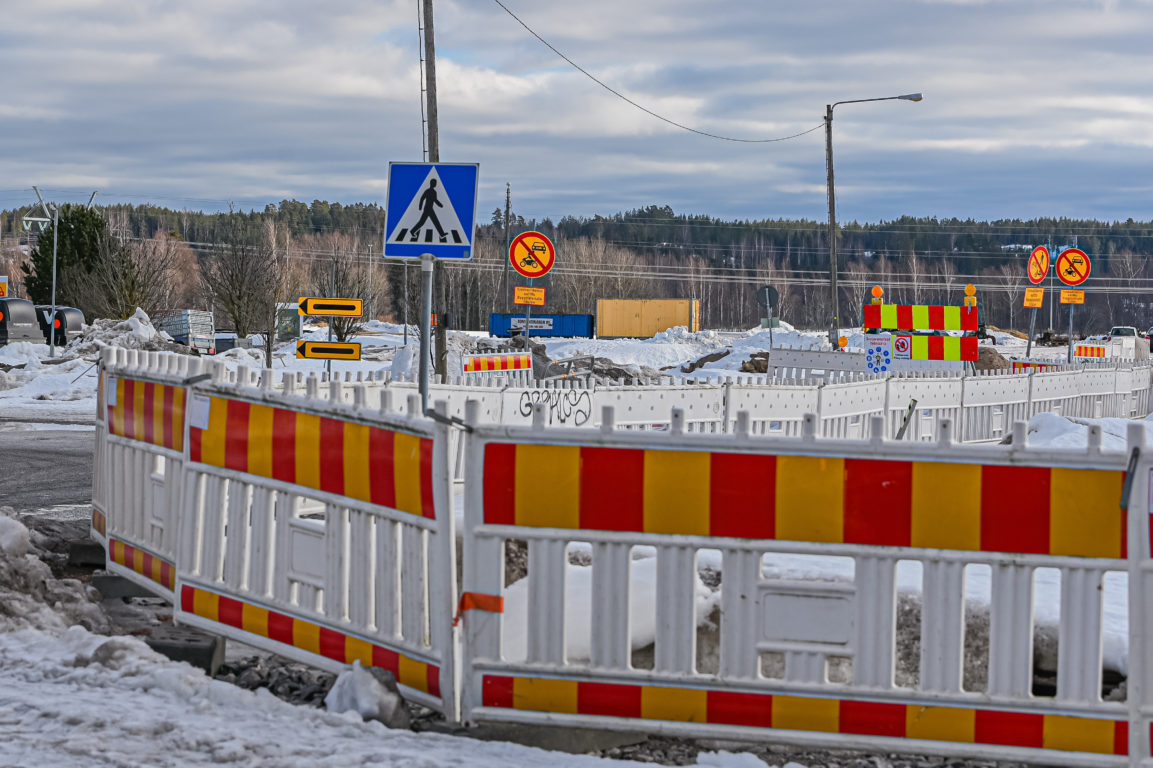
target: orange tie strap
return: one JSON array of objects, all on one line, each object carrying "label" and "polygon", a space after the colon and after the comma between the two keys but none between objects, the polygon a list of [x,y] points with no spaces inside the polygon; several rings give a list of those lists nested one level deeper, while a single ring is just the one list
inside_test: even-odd
[{"label": "orange tie strap", "polygon": [[503,596],[468,592],[464,592],[461,596],[453,623],[454,627],[458,625],[462,613],[472,610],[478,610],[493,613],[504,613],[504,600]]}]

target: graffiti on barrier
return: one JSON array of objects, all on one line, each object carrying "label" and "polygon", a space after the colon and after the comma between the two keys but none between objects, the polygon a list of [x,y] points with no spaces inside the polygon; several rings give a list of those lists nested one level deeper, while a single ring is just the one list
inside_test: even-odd
[{"label": "graffiti on barrier", "polygon": [[531,416],[535,404],[540,403],[546,405],[549,411],[550,422],[565,424],[570,423],[574,426],[582,426],[588,422],[591,414],[591,399],[588,391],[566,390],[526,390],[521,393],[519,408],[521,415],[526,417]]}]

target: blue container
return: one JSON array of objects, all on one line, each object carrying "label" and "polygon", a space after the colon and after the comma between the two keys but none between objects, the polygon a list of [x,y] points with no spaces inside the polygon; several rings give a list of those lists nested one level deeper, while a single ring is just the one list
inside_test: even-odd
[{"label": "blue container", "polygon": [[[593,337],[593,316],[582,314],[546,314],[538,315],[534,313],[531,318],[530,337]],[[523,332],[526,314],[522,313],[490,313],[489,330],[491,335],[499,337],[509,337],[515,332],[518,336]]]}]

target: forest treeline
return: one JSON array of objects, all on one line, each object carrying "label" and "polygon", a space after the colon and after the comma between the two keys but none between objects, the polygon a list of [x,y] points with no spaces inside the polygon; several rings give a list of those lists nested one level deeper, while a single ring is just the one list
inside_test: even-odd
[{"label": "forest treeline", "polygon": [[[756,287],[773,284],[781,295],[780,317],[801,327],[823,327],[829,315],[827,227],[824,222],[804,220],[723,220],[708,216],[677,214],[669,207],[655,205],[614,215],[537,220],[496,209],[478,227],[473,261],[438,269],[445,286],[445,310],[453,327],[484,329],[490,312],[510,311],[511,286],[521,280],[507,268],[507,239],[529,228],[553,237],[558,251],[554,272],[535,283],[546,288],[549,312],[594,314],[596,298],[700,298],[705,328],[749,328],[764,314],[755,301]],[[1045,244],[1055,252],[1075,244],[1094,260],[1086,308],[1075,315],[1075,328],[1087,333],[1114,324],[1153,325],[1151,313],[1153,222],[1050,219],[986,221],[903,217],[886,222],[842,224],[839,237],[840,314],[846,326],[858,321],[872,284],[883,285],[889,302],[960,304],[965,283],[974,282],[988,323],[1019,328],[1028,325],[1022,304],[1026,259],[1032,246]],[[235,325],[243,325],[205,280],[228,249],[264,248],[284,281],[284,295],[333,290],[337,275],[347,275],[343,290],[359,289],[377,317],[416,323],[419,268],[380,260],[384,211],[376,204],[285,201],[259,211],[207,213],[149,206],[111,205],[91,209],[106,223],[108,236],[137,257],[142,267],[167,252],[172,286],[156,293],[154,303],[213,307]],[[20,263],[36,253],[21,248],[23,211],[0,211],[0,255],[17,291],[22,290]],[[124,301],[105,301],[99,311],[120,311]],[[1048,326],[1048,307],[1039,317],[1039,327]],[[1064,328],[1064,311],[1054,316]]]}]

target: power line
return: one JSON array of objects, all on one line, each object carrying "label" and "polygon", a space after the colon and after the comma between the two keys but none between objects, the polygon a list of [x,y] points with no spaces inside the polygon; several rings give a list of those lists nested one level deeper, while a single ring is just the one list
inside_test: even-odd
[{"label": "power line", "polygon": [[493,1],[534,37],[571,66],[607,91],[641,111],[664,122],[686,131],[703,136],[725,141],[744,143],[771,143],[784,141],[800,137],[822,128],[824,122],[802,132],[787,136],[764,139],[750,139],[736,138],[710,133],[687,126],[659,114],[639,104],[608,85],[583,68],[555,47],[530,27],[499,0]]}]

